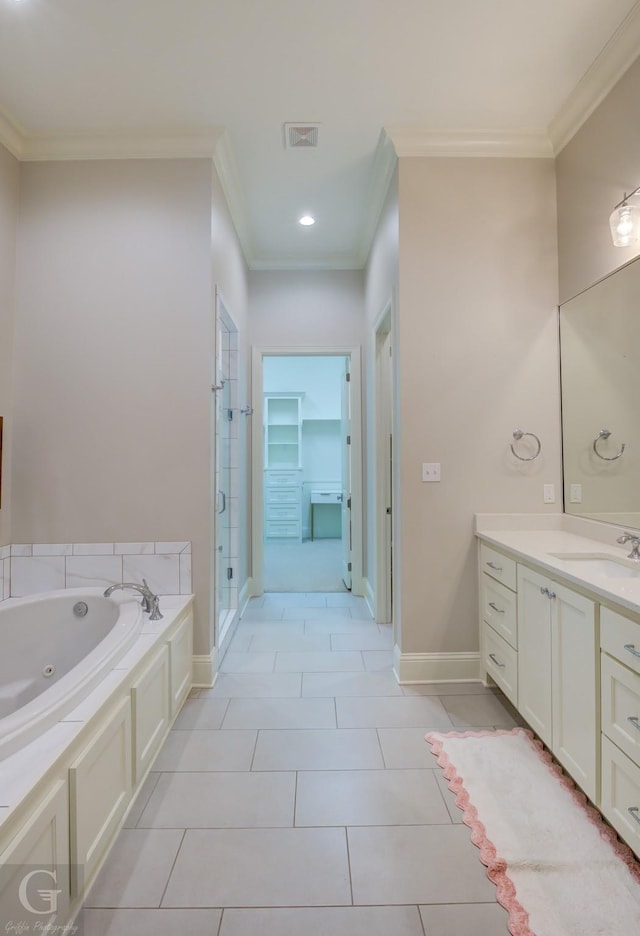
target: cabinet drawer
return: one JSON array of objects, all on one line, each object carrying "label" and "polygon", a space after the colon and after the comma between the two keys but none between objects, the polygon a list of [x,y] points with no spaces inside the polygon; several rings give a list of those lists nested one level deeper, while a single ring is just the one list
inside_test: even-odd
[{"label": "cabinet drawer", "polygon": [[294,469],[290,470],[283,469],[285,470],[270,470],[265,473],[265,483],[269,486],[294,485],[298,483],[300,478],[299,471]]},{"label": "cabinet drawer", "polygon": [[484,664],[486,671],[513,704],[517,706],[518,682],[517,652],[489,626],[485,624],[484,629]]},{"label": "cabinet drawer", "polygon": [[483,620],[488,624],[515,649],[517,649],[517,609],[516,594],[491,578],[487,574],[482,574],[482,593],[481,597]]},{"label": "cabinet drawer", "polygon": [[601,662],[602,705],[602,731],[636,763],[640,766],[640,676],[631,671],[606,655],[602,653]]},{"label": "cabinet drawer", "polygon": [[601,607],[601,648],[637,673],[640,673],[640,624],[614,612],[607,608]]},{"label": "cabinet drawer", "polygon": [[268,504],[266,511],[266,519],[269,521],[289,521],[298,522],[300,512],[298,505],[291,505],[281,506],[270,504]]},{"label": "cabinet drawer", "polygon": [[265,535],[269,538],[300,538],[300,522],[287,522],[269,521],[265,523]]},{"label": "cabinet drawer", "polygon": [[604,815],[636,854],[640,856],[640,769],[606,737],[602,735],[602,794],[601,809]]},{"label": "cabinet drawer", "polygon": [[482,571],[501,582],[512,591],[516,591],[516,564],[514,560],[507,557],[483,543],[480,550],[480,558]]},{"label": "cabinet drawer", "polygon": [[284,487],[279,488],[267,488],[265,500],[267,505],[298,505],[300,502],[300,487]]}]

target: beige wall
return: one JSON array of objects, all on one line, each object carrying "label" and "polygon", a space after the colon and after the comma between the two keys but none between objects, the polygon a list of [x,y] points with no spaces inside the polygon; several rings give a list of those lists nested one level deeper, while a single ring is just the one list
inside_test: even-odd
[{"label": "beige wall", "polygon": [[4,417],[2,477],[2,502],[0,510],[0,546],[9,544],[11,539],[11,458],[12,418],[11,411],[12,389],[12,357],[15,290],[15,266],[19,193],[19,162],[0,145],[0,416]]},{"label": "beige wall", "polygon": [[[391,304],[391,316],[394,321],[397,302],[398,270],[398,179],[396,170],[389,187],[369,256],[365,274],[365,312],[367,327],[366,352],[364,366],[365,401],[364,416],[366,422],[364,472],[365,496],[364,500],[366,533],[364,555],[364,575],[372,589],[376,589],[376,542],[378,534],[376,519],[376,444],[374,402],[375,396],[375,329],[387,307]],[[394,353],[393,361],[396,379],[398,375],[398,356]],[[393,440],[399,453],[399,426]],[[400,611],[401,594],[396,593],[396,612]],[[394,520],[400,520],[400,513],[396,510]],[[397,564],[401,558],[396,551],[395,559]],[[394,503],[400,495],[396,491]],[[399,612],[396,617],[399,623]]]},{"label": "beige wall", "polygon": [[213,280],[221,283],[231,309],[242,322],[244,316],[243,267],[235,246],[226,243],[229,227],[212,174],[211,160],[108,161],[26,164],[22,168],[15,351],[13,542],[46,542],[185,540],[193,541],[193,578],[197,601],[196,652],[208,652],[211,644],[208,618],[210,537],[209,510],[210,367],[212,343]]},{"label": "beige wall", "polygon": [[[551,160],[400,158],[399,167],[400,267],[398,325],[400,361],[400,416],[403,429],[399,469],[402,494],[402,653],[468,651],[477,648],[477,591],[473,519],[475,512],[557,512],[561,505],[560,428],[557,323],[557,283],[554,166]],[[511,433],[518,427],[540,435],[543,455],[533,463],[518,462],[510,453]],[[442,483],[421,483],[421,462],[441,462]],[[557,504],[543,505],[543,483],[555,483]]]},{"label": "beige wall", "polygon": [[251,345],[261,348],[280,347],[353,347],[362,345],[365,333],[364,322],[364,277],[362,271],[257,271],[249,273],[249,306],[250,310],[249,337]]},{"label": "beige wall", "polygon": [[628,193],[640,185],[640,130],[638,120],[638,96],[640,92],[640,59],[638,59],[557,157],[559,284],[560,303],[566,301],[640,253],[639,247],[619,248],[613,246],[609,226],[609,217],[614,206]]}]

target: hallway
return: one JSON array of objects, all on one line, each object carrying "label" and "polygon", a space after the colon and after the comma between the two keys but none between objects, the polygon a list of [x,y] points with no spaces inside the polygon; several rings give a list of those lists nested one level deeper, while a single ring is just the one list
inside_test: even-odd
[{"label": "hallway", "polygon": [[391,631],[372,622],[364,601],[349,594],[270,594],[249,602],[213,689],[194,690],[181,712],[86,903],[83,923],[86,936],[207,933],[211,936],[429,936],[507,936],[506,914],[495,901],[495,893],[423,736],[427,731],[511,726],[516,722],[498,698],[478,684],[399,687],[392,672]]}]

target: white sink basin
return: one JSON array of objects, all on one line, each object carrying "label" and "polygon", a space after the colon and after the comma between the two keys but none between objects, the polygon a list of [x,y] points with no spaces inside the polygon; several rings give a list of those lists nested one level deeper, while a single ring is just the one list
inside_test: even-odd
[{"label": "white sink basin", "polygon": [[553,558],[562,559],[565,570],[579,573],[583,572],[590,575],[612,579],[640,579],[640,563],[635,563],[631,560],[619,559],[606,555],[579,553],[555,553]]}]

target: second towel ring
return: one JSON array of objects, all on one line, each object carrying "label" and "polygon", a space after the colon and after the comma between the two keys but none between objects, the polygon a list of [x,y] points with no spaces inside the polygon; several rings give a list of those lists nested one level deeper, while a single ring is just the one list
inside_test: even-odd
[{"label": "second towel ring", "polygon": [[537,449],[534,454],[528,457],[523,456],[517,453],[514,447],[513,443],[511,443],[511,450],[514,456],[520,460],[525,461],[532,461],[539,456],[541,449],[541,443],[539,437],[533,433],[529,432],[524,432],[520,429],[516,429],[513,433],[513,438],[516,442],[528,436],[534,439],[537,445]]},{"label": "second towel ring", "polygon": [[597,448],[597,444],[601,439],[608,440],[612,433],[607,429],[601,429],[598,435],[593,442],[593,450],[600,459],[608,461],[613,461],[619,459],[622,455],[625,449],[625,444],[623,441],[619,451],[616,455],[610,456],[606,456],[600,453]]}]

